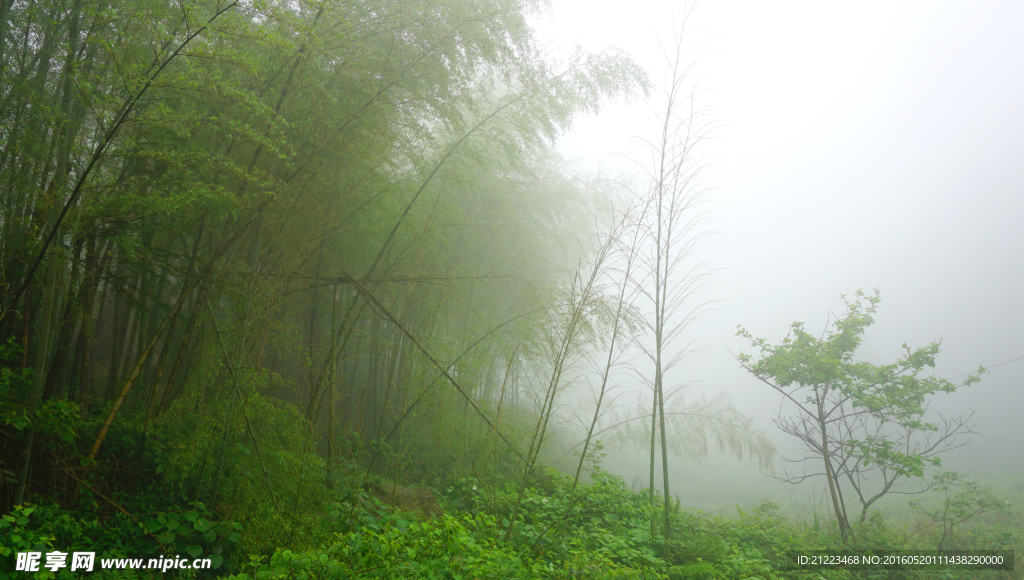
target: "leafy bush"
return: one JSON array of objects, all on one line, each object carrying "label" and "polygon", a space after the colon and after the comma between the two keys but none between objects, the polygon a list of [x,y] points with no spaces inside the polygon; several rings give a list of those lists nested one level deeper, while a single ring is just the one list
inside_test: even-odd
[{"label": "leafy bush", "polygon": [[[187,555],[192,558],[211,558],[212,571],[202,571],[205,576],[211,577],[224,570],[241,536],[239,523],[213,520],[216,516],[196,502],[186,511],[155,513],[140,519],[132,519],[120,512],[106,516],[69,511],[52,504],[33,506],[18,506],[9,514],[0,519],[0,555],[13,561],[17,552],[95,551],[97,563],[103,558],[156,558],[160,556]],[[52,571],[42,569],[34,575],[40,580],[55,577]],[[20,572],[0,571],[0,579],[25,574]],[[78,577],[65,569],[58,572],[57,577]]]},{"label": "leafy bush", "polygon": [[359,528],[346,533],[339,533],[329,546],[305,552],[279,550],[268,560],[259,556],[253,558],[246,572],[229,578],[237,580],[249,579],[266,580],[281,578],[294,578],[300,580],[327,578],[460,578],[464,577],[481,578],[516,577],[523,564],[511,549],[500,546],[482,530],[495,527],[494,516],[464,514],[456,516],[446,514],[440,518],[421,521],[406,518],[403,514],[378,516],[368,511],[359,510]]}]

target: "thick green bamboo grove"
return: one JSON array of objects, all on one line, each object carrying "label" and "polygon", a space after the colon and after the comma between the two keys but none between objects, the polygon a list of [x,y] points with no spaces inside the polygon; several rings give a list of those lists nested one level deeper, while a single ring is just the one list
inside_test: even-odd
[{"label": "thick green bamboo grove", "polygon": [[[377,2],[129,2],[3,0],[0,17],[0,332],[10,403],[3,411],[14,429],[3,432],[4,505],[21,502],[27,489],[45,490],[45,459],[34,444],[37,433],[51,438],[55,414],[66,407],[93,421],[95,433],[77,435],[91,460],[103,462],[109,438],[127,424],[145,434],[174,427],[186,403],[209,416],[191,427],[210,442],[191,466],[197,498],[218,497],[226,448],[248,438],[271,498],[280,496],[269,475],[284,448],[263,430],[274,406],[291,404],[306,439],[294,443],[337,464],[344,453],[372,441],[426,448],[444,430],[432,420],[458,416],[468,424],[491,415],[487,401],[517,402],[517,382],[507,378],[550,298],[569,280],[561,272],[578,258],[575,239],[586,236],[595,202],[585,188],[559,165],[549,146],[574,117],[645,86],[642,72],[622,55],[577,53],[560,63],[542,55],[526,22],[536,5],[513,1]],[[361,456],[382,465],[379,446]]]}]

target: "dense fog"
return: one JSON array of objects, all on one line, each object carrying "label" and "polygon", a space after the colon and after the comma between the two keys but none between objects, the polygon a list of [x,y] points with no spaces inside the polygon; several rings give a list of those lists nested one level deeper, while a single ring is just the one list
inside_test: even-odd
[{"label": "dense fog", "polygon": [[[630,11],[592,11],[575,2],[555,2],[545,30],[590,48],[617,46],[637,55],[657,83],[666,61],[660,48],[673,42],[672,9],[676,26],[687,17],[687,38],[694,57],[695,104],[719,121],[702,152],[710,163],[701,173],[714,207],[711,237],[699,254],[715,271],[705,293],[715,305],[690,332],[702,350],[691,355],[678,380],[696,380],[706,395],[724,392],[778,443],[782,455],[796,455],[792,442],[772,425],[781,397],[742,370],[732,356],[750,345],[734,335],[737,323],[773,342],[784,337],[792,321],[804,321],[809,330],[825,331],[829,313],[843,314],[842,294],[878,287],[883,301],[858,355],[879,365],[896,359],[904,342],[915,348],[942,340],[935,373],[953,379],[984,365],[992,372],[970,388],[933,397],[934,410],[947,414],[973,411],[978,433],[970,446],[950,452],[942,467],[979,476],[1019,478],[1024,471],[1024,426],[1017,414],[1024,405],[1024,342],[1021,338],[1024,234],[1019,221],[1024,212],[1024,107],[1024,70],[1018,64],[1024,49],[1024,7],[1009,3],[938,4],[925,2],[830,5],[812,3],[706,2],[690,11],[654,2],[632,2]],[[651,106],[643,103],[609,106],[598,116],[582,120],[560,143],[562,154],[611,178],[630,173],[630,165],[612,153],[629,153],[626,141],[655,131]],[[694,505],[726,505],[756,498],[761,490],[777,499],[794,491],[758,472],[755,464],[719,457],[700,465],[681,460],[672,478],[694,495]],[[623,460],[621,474],[646,476],[645,464]]]}]

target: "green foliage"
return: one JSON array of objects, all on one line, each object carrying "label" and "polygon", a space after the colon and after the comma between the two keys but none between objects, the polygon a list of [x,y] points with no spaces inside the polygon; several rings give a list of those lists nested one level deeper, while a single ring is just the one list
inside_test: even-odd
[{"label": "green foliage", "polygon": [[[27,367],[21,368],[22,347],[11,338],[4,345],[0,345],[0,424],[9,426],[20,432],[29,427],[31,421],[29,416],[27,404],[32,380],[32,369]],[[76,403],[63,398],[52,398],[45,401],[35,414],[35,427],[38,435],[67,442],[72,441],[76,435],[76,424],[79,420],[80,408]]]},{"label": "green foliage", "polygon": [[144,528],[173,554],[187,554],[193,558],[210,557],[212,569],[217,570],[224,566],[225,557],[241,539],[242,524],[219,519],[200,502],[190,502],[190,509],[180,513],[158,515],[144,524]]},{"label": "green foliage", "polygon": [[25,350],[12,338],[8,339],[6,343],[0,345],[0,401],[3,405],[3,420],[8,424],[14,424],[12,406],[13,401],[18,400],[23,401],[27,398],[27,394],[31,381],[31,375],[32,369],[21,365],[21,359]]},{"label": "green foliage", "polygon": [[[143,446],[139,421],[128,421],[125,429],[112,433],[108,441],[108,461],[93,462],[73,452],[75,443],[92,441],[87,435],[95,432],[96,423],[82,420],[75,409],[67,418],[68,429],[86,436],[66,442],[65,447],[47,452],[76,484],[69,499],[36,495],[34,505],[18,506],[0,522],[2,543],[11,553],[35,547],[37,551],[94,551],[97,558],[156,558],[162,555],[174,555],[210,558],[213,570],[197,572],[200,576],[209,578],[234,567],[233,559],[242,536],[243,525],[226,519],[200,502],[183,497],[164,477],[169,454],[166,443],[158,434],[147,439]],[[102,575],[132,577],[133,572],[107,570]],[[58,572],[58,576],[77,577],[66,569]],[[144,479],[130,474],[145,473]]]},{"label": "green foliage", "polygon": [[[240,541],[245,553],[269,555],[279,545],[307,546],[323,540],[316,535],[319,527],[317,514],[325,512],[329,490],[322,484],[326,478],[324,461],[315,453],[301,415],[292,404],[260,395],[273,379],[265,373],[246,377],[245,396],[232,407],[213,403],[198,384],[191,385],[161,419],[150,445],[160,445],[160,470],[164,471],[168,485],[184,496],[215,504],[220,516],[243,526],[246,532]],[[249,429],[250,422],[254,433],[265,435],[255,444]]]},{"label": "green foliage", "polygon": [[[13,562],[17,552],[35,551],[44,552],[53,550],[55,537],[37,528],[40,513],[34,518],[31,516],[38,510],[35,506],[18,506],[10,513],[0,518],[0,556],[8,562]],[[6,580],[16,578],[25,572],[16,572],[11,566],[0,570],[0,579]],[[53,577],[53,573],[44,569],[36,576],[41,580]]]},{"label": "green foliage", "polygon": [[750,511],[737,508],[737,518],[711,517],[696,511],[678,513],[672,527],[678,534],[665,548],[665,557],[673,564],[669,571],[669,577],[675,579],[764,578],[784,578],[780,571],[786,564],[788,551],[807,549],[822,538],[801,531],[775,513],[778,506],[770,502],[764,502]]},{"label": "green foliage", "polygon": [[[514,472],[515,456],[459,411],[470,399],[520,442],[527,422],[528,369],[496,386],[495,352],[524,367],[537,363],[517,348],[542,334],[547,299],[565,289],[564,268],[581,257],[574,240],[587,237],[596,200],[554,154],[553,141],[579,115],[646,86],[645,73],[624,54],[576,52],[559,62],[539,45],[530,24],[536,2],[499,0],[423,2],[351,1],[282,3],[187,0],[173,7],[151,0],[122,5],[42,1],[3,3],[0,52],[0,151],[0,336],[26,336],[28,357],[10,341],[1,349],[0,418],[17,434],[31,424],[43,442],[30,449],[28,494],[35,499],[52,496],[66,509],[109,510],[100,493],[135,514],[168,511],[152,499],[163,492],[181,507],[202,502],[216,515],[244,525],[243,550],[268,556],[280,545],[306,549],[326,540],[318,523],[334,490],[322,484],[340,465],[425,479]],[[362,298],[345,285],[349,272],[361,278],[468,387],[459,397]],[[36,477],[53,457],[39,458],[59,440],[61,468],[88,474],[96,493]],[[356,433],[361,440],[343,460],[324,452],[325,430],[337,444],[337,432]],[[13,479],[14,444],[5,446],[0,481]],[[320,288],[334,279],[334,301]]]},{"label": "green foliage", "polygon": [[[104,502],[84,489],[81,510],[74,513],[52,505],[25,506],[0,521],[2,545],[13,550],[92,549],[110,556],[144,556],[160,552],[157,540],[172,554],[212,556],[219,567],[211,574],[239,579],[313,578],[475,578],[723,580],[737,578],[775,580],[807,578],[806,573],[789,570],[790,552],[813,549],[919,549],[933,547],[936,534],[908,535],[876,514],[857,527],[845,545],[836,528],[803,526],[781,517],[775,504],[767,501],[751,509],[737,509],[734,518],[672,507],[672,536],[667,539],[650,534],[649,518],[663,506],[650,504],[645,490],[635,491],[597,465],[586,482],[572,492],[572,477],[544,468],[531,477],[516,522],[509,521],[516,495],[515,483],[464,477],[444,490],[445,515],[435,519],[391,509],[357,487],[322,518],[309,520],[308,528],[289,537],[280,534],[270,555],[258,547],[268,541],[244,542],[251,529],[219,517],[200,503],[168,509],[172,504],[186,505],[166,492],[168,482],[136,488],[131,496],[116,496],[135,513],[156,512],[133,520],[114,510],[98,517]],[[1023,538],[1020,529],[988,525],[974,527],[957,536],[957,545],[978,548],[1006,547]],[[946,489],[969,508],[988,496],[956,476],[941,479],[938,489]],[[820,579],[873,578],[871,574],[825,571]],[[146,462],[166,461],[167,449],[153,441]],[[950,572],[941,577],[967,580],[965,573]],[[511,525],[513,532],[506,543],[503,531]],[[110,449],[121,449],[120,440],[113,440]],[[318,543],[298,550],[296,545]]]},{"label": "green foliage", "polygon": [[572,477],[551,470],[532,479],[524,494],[515,522],[510,521],[519,491],[511,484],[503,488],[494,488],[473,480],[466,480],[447,489],[449,503],[466,506],[472,511],[496,514],[498,526],[491,533],[501,537],[510,526],[509,540],[503,544],[515,549],[517,553],[560,570],[585,570],[585,561],[607,572],[652,574],[663,567],[651,546],[649,523],[652,508],[644,494],[630,491],[618,477],[598,469],[592,474],[592,483],[572,492]]},{"label": "green foliage", "polygon": [[[936,426],[919,422],[926,397],[939,392],[951,392],[979,381],[986,369],[982,368],[958,385],[937,376],[918,376],[926,367],[934,367],[940,344],[936,343],[914,350],[904,344],[905,355],[894,363],[882,365],[854,361],[853,357],[867,327],[871,325],[880,299],[878,290],[870,297],[858,289],[853,300],[847,302],[847,317],[835,321],[833,328],[821,340],[803,330],[803,323],[796,322],[791,325],[791,332],[778,346],[771,346],[763,339],[755,338],[740,326],[737,335],[747,338],[761,353],[757,359],[742,353],[736,357],[753,375],[780,388],[809,387],[835,393],[850,401],[854,409],[870,413],[878,419],[905,427],[936,431]],[[895,453],[882,437],[859,442],[858,457],[868,465],[872,464],[899,467],[907,457]],[[806,394],[796,402],[807,404],[815,401],[813,394]]]},{"label": "green foliage", "polygon": [[17,508],[0,523],[4,533],[4,556],[31,549],[35,551],[95,551],[97,557],[122,558],[155,558],[161,555],[186,555],[211,558],[212,570],[221,569],[240,538],[241,524],[219,520],[201,504],[194,504],[188,509],[151,514],[140,519],[129,518],[120,512],[107,516],[96,516],[93,510],[66,510],[50,504]]},{"label": "green foliage", "polygon": [[[892,364],[882,365],[854,361],[854,355],[881,302],[877,289],[870,297],[859,289],[852,300],[845,299],[848,312],[819,338],[804,330],[803,323],[793,322],[789,334],[775,346],[739,327],[737,335],[748,339],[759,355],[740,354],[736,358],[745,369],[781,394],[795,410],[795,417],[780,416],[777,423],[784,432],[799,439],[808,451],[808,458],[821,462],[836,516],[844,535],[850,528],[850,520],[836,490],[845,483],[854,489],[844,497],[856,496],[861,503],[861,522],[873,503],[907,478],[924,478],[926,468],[941,465],[939,454],[958,444],[958,437],[973,432],[969,417],[945,418],[937,424],[925,420],[927,398],[940,392],[949,393],[977,382],[986,371],[981,367],[959,384],[934,376],[919,376],[928,367],[934,367],[939,343],[913,350],[904,343],[904,355]],[[874,481],[880,490],[868,491],[869,481]],[[805,477],[791,476],[790,481],[803,481]]]},{"label": "green foliage", "polygon": [[627,490],[620,479],[600,471],[594,474],[595,483],[574,501],[567,493],[572,481],[562,474],[550,473],[536,483],[552,488],[550,494],[532,487],[525,498],[510,542],[501,541],[502,529],[508,526],[513,490],[498,498],[476,480],[466,479],[448,488],[448,505],[470,505],[469,511],[445,514],[441,519],[419,519],[411,514],[390,512],[364,497],[339,506],[339,515],[350,514],[328,546],[310,551],[278,550],[271,559],[255,557],[240,578],[340,578],[356,576],[370,578],[655,578],[664,567],[650,546],[648,507],[645,495]]},{"label": "green foliage", "polygon": [[364,578],[498,578],[521,567],[521,563],[511,549],[498,547],[493,539],[481,532],[495,525],[494,517],[485,515],[446,515],[440,519],[419,521],[401,515],[376,517],[362,511],[359,515],[360,527],[354,531],[338,534],[330,546],[317,550],[301,553],[290,550],[279,550],[264,564],[264,558],[255,558],[248,567],[250,572],[231,577],[240,580],[244,578],[266,579],[281,578],[345,578],[358,576]]},{"label": "green foliage", "polygon": [[[23,349],[11,338],[4,344],[0,344],[0,422],[6,427],[11,427],[19,433],[29,426],[29,421],[26,404],[28,397],[28,392],[32,382],[31,375],[32,369],[27,367],[21,367],[19,359]],[[0,485],[16,482],[15,472],[12,465],[0,464]],[[49,415],[43,412],[43,416]]]},{"label": "green foliage", "polygon": [[911,507],[925,516],[932,522],[939,525],[941,533],[938,540],[937,549],[941,550],[952,537],[953,530],[960,525],[985,513],[1005,511],[1009,509],[1009,502],[996,496],[989,487],[981,485],[974,481],[967,480],[965,474],[954,472],[939,472],[931,481],[932,490],[942,495],[939,505],[929,508],[924,507],[921,501],[917,500],[910,502]]}]

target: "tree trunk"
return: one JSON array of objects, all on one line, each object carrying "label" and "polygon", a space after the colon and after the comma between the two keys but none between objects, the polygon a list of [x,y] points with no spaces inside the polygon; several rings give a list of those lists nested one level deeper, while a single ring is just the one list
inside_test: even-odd
[{"label": "tree trunk", "polygon": [[52,334],[54,304],[60,266],[60,258],[55,255],[50,258],[45,277],[44,294],[38,318],[39,331],[36,343],[35,361],[33,381],[29,396],[27,411],[30,422],[23,437],[21,456],[22,463],[17,476],[17,481],[13,501],[14,505],[23,504],[31,462],[36,428],[35,416],[41,404],[48,366]]},{"label": "tree trunk", "polygon": [[192,308],[192,312],[177,355],[169,377],[163,391],[160,403],[156,411],[157,416],[163,413],[172,400],[175,393],[175,389],[180,371],[190,345],[201,307],[206,299],[206,294],[210,281],[209,276],[203,283]]},{"label": "tree trunk", "polygon": [[[653,509],[655,502],[655,486],[654,482],[655,478],[656,446],[657,423],[658,413],[657,415],[658,403],[656,386],[652,397],[653,401],[653,406],[651,416],[650,460],[649,467],[649,501]],[[653,513],[650,525],[652,537],[656,532],[656,525]]]},{"label": "tree trunk", "polygon": [[840,529],[842,538],[844,542],[847,540],[849,526],[845,516],[845,509],[840,500],[837,488],[837,483],[831,462],[828,444],[828,438],[826,429],[827,425],[825,421],[825,412],[823,406],[823,398],[819,397],[817,402],[818,410],[817,418],[822,438],[822,455],[824,462],[825,472],[835,515]]}]

